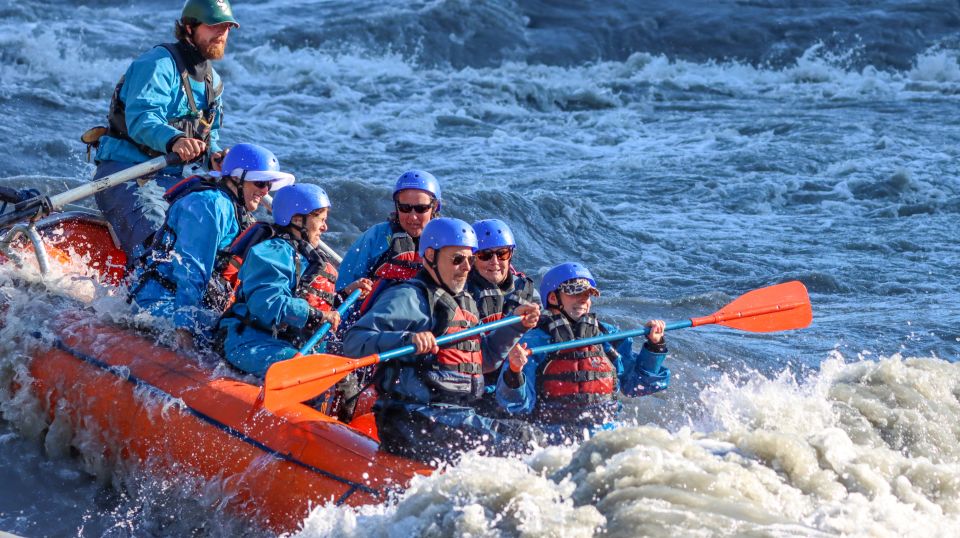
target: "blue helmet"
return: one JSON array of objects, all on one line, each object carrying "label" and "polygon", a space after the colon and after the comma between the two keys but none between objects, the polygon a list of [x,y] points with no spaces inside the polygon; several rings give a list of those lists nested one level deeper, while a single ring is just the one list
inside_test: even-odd
[{"label": "blue helmet", "polygon": [[516,243],[513,233],[505,222],[497,219],[488,219],[475,222],[473,227],[478,239],[478,251],[503,247],[515,247]]},{"label": "blue helmet", "polygon": [[430,221],[424,228],[420,237],[419,248],[419,255],[423,258],[428,247],[437,250],[447,246],[468,247],[475,252],[478,245],[476,234],[471,226],[464,221],[454,218],[437,218]]},{"label": "blue helmet", "polygon": [[396,181],[393,194],[395,200],[397,193],[403,190],[413,189],[425,191],[431,194],[437,202],[436,210],[439,211],[441,204],[441,190],[438,180],[429,172],[414,169],[403,173]]},{"label": "blue helmet", "polygon": [[295,215],[306,215],[318,209],[329,208],[331,204],[326,192],[319,185],[303,183],[285,187],[276,192],[273,202],[273,214],[275,223],[281,226],[288,226]]},{"label": "blue helmet", "polygon": [[221,176],[232,177],[245,181],[266,181],[272,183],[271,190],[276,190],[294,183],[295,179],[292,174],[281,172],[278,160],[272,151],[255,144],[242,143],[234,146],[227,152],[222,164]]},{"label": "blue helmet", "polygon": [[596,287],[596,282],[589,270],[583,264],[572,262],[566,262],[553,267],[544,276],[541,282],[540,289],[540,295],[545,307],[549,305],[548,297],[549,293],[557,291],[565,282],[573,280],[585,280],[598,296],[599,292]]}]

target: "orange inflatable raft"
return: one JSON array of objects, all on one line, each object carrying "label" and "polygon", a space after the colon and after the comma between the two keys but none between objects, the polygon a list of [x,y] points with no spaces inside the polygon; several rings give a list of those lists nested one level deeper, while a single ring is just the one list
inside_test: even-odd
[{"label": "orange inflatable raft", "polygon": [[[195,361],[155,344],[153,339],[93,318],[79,311],[61,314],[55,324],[57,336],[52,347],[42,346],[31,355],[30,370],[34,379],[33,389],[50,415],[66,412],[74,429],[85,428],[102,444],[107,457],[133,463],[162,478],[177,478],[187,475],[196,480],[220,482],[228,507],[274,531],[293,531],[306,516],[309,506],[329,502],[357,505],[383,502],[390,491],[403,488],[414,474],[432,472],[422,464],[380,452],[374,438],[301,403],[268,412],[259,401],[260,387],[228,377],[215,377]],[[37,222],[35,226],[17,225],[0,244],[7,251],[36,257],[45,272],[52,259],[60,261],[83,259],[108,282],[117,283],[124,276],[125,255],[117,248],[107,225],[97,215],[68,211]]]}]

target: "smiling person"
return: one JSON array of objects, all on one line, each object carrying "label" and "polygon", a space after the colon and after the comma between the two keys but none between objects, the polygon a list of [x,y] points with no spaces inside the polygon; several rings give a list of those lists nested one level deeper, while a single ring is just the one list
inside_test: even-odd
[{"label": "smiling person", "polygon": [[295,183],[294,175],[280,171],[279,161],[270,150],[254,144],[237,144],[224,159],[223,173],[213,172],[208,176],[193,176],[183,180],[167,191],[165,198],[170,205],[165,220],[144,255],[138,259],[130,294],[136,308],[148,311],[156,316],[172,319],[177,331],[177,343],[179,347],[194,348],[194,337],[204,335],[225,307],[230,292],[216,275],[230,260],[228,248],[234,240],[252,221],[250,214],[258,208],[267,192]]},{"label": "smiling person", "polygon": [[392,453],[427,461],[451,459],[464,450],[484,445],[495,454],[523,451],[531,440],[539,440],[538,431],[522,421],[495,419],[477,412],[474,406],[484,394],[483,372],[503,362],[525,331],[537,325],[539,305],[520,305],[511,313],[522,316],[522,324],[504,326],[481,337],[475,336],[443,348],[437,346],[437,336],[459,332],[477,324],[479,320],[474,300],[465,289],[477,244],[476,234],[470,225],[459,219],[437,218],[425,225],[418,250],[425,266],[415,277],[388,287],[373,305],[346,334],[343,344],[347,356],[359,357],[412,344],[416,349],[415,355],[379,363],[374,379],[379,395],[374,411],[382,448]]},{"label": "smiling person", "polygon": [[541,314],[537,328],[527,333],[519,346],[513,349],[503,367],[496,393],[497,400],[513,415],[526,416],[550,434],[554,441],[576,438],[585,430],[592,430],[617,417],[621,406],[617,395],[640,396],[664,390],[669,386],[670,370],[662,365],[667,352],[664,336],[665,323],[661,320],[650,320],[645,324],[651,329],[640,352],[635,354],[630,338],[609,344],[597,344],[546,354],[530,355],[529,348],[552,343],[560,343],[614,332],[619,330],[611,324],[600,322],[591,310],[593,298],[601,294],[589,269],[578,263],[563,263],[552,268],[544,276],[539,290],[546,310]]},{"label": "smiling person", "polygon": [[359,279],[336,292],[337,269],[318,246],[322,235],[326,231],[331,205],[327,194],[321,187],[311,184],[299,184],[280,189],[276,194],[273,205],[274,223],[270,237],[250,247],[242,262],[239,272],[240,284],[236,292],[236,300],[224,315],[220,323],[225,359],[243,371],[262,377],[269,366],[275,362],[291,358],[324,322],[330,322],[334,331],[341,321],[336,309],[354,289],[361,289],[364,294],[370,291],[371,283],[368,279]]},{"label": "smiling person", "polygon": [[374,291],[369,295],[360,308],[361,313],[368,310],[387,283],[412,278],[422,267],[418,249],[421,234],[431,220],[439,216],[442,201],[439,182],[431,173],[420,170],[411,170],[404,173],[397,179],[393,191],[394,211],[386,222],[379,223],[364,232],[347,251],[341,264],[338,286],[344,286],[360,278],[367,278],[374,281]]},{"label": "smiling person", "polygon": [[[484,323],[498,320],[514,311],[519,306],[525,304],[539,304],[540,298],[532,279],[515,269],[511,262],[517,245],[513,233],[506,223],[496,218],[474,222],[473,228],[478,238],[478,249],[476,253],[476,261],[470,273],[467,285],[468,290],[477,304],[480,321]],[[500,373],[500,364],[496,364],[493,369],[484,372],[486,386],[485,409],[492,413],[500,412],[493,396]]]},{"label": "smiling person", "polygon": [[[223,58],[231,29],[240,28],[227,0],[187,0],[175,25],[176,43],[158,45],[133,61],[115,88],[107,117],[108,127],[91,129],[82,139],[97,148],[94,180],[166,153],[176,153],[186,162],[202,157],[210,169],[219,170],[223,154],[218,144],[222,113],[222,82],[210,61]],[[130,259],[144,247],[149,237],[162,226],[167,206],[163,199],[164,191],[183,178],[182,167],[170,167],[160,172],[153,181],[140,186],[135,182],[127,182],[97,194],[96,201]]]}]

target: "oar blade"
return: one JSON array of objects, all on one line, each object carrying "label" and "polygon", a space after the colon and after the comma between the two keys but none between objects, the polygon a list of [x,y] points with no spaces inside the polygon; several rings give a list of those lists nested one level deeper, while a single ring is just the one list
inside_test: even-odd
[{"label": "oar blade", "polygon": [[773,332],[803,328],[809,326],[812,321],[812,308],[806,287],[800,281],[792,281],[751,291],[741,296],[714,314],[718,319],[717,323],[727,327],[753,332]]},{"label": "oar blade", "polygon": [[267,371],[264,383],[264,407],[269,410],[273,410],[310,400],[331,388],[357,367],[358,360],[329,354],[312,354],[274,363]]}]

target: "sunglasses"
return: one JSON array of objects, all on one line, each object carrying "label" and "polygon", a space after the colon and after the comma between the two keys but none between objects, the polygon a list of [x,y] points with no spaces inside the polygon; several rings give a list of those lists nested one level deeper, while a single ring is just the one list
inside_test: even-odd
[{"label": "sunglasses", "polygon": [[267,188],[271,186],[271,182],[269,181],[251,181],[253,182],[248,182],[250,183],[256,188],[261,190]]},{"label": "sunglasses", "polygon": [[513,251],[513,249],[507,248],[503,248],[495,250],[487,250],[481,251],[476,254],[476,258],[483,262],[490,261],[495,256],[500,261],[507,261],[511,259]]},{"label": "sunglasses", "polygon": [[423,214],[430,210],[434,208],[433,204],[412,204],[396,203],[396,207],[399,212],[404,213],[410,213],[411,211],[415,211],[419,214]]},{"label": "sunglasses", "polygon": [[473,266],[476,257],[472,255],[456,254],[451,258],[452,265],[457,266],[461,265],[466,261],[468,265]]}]

